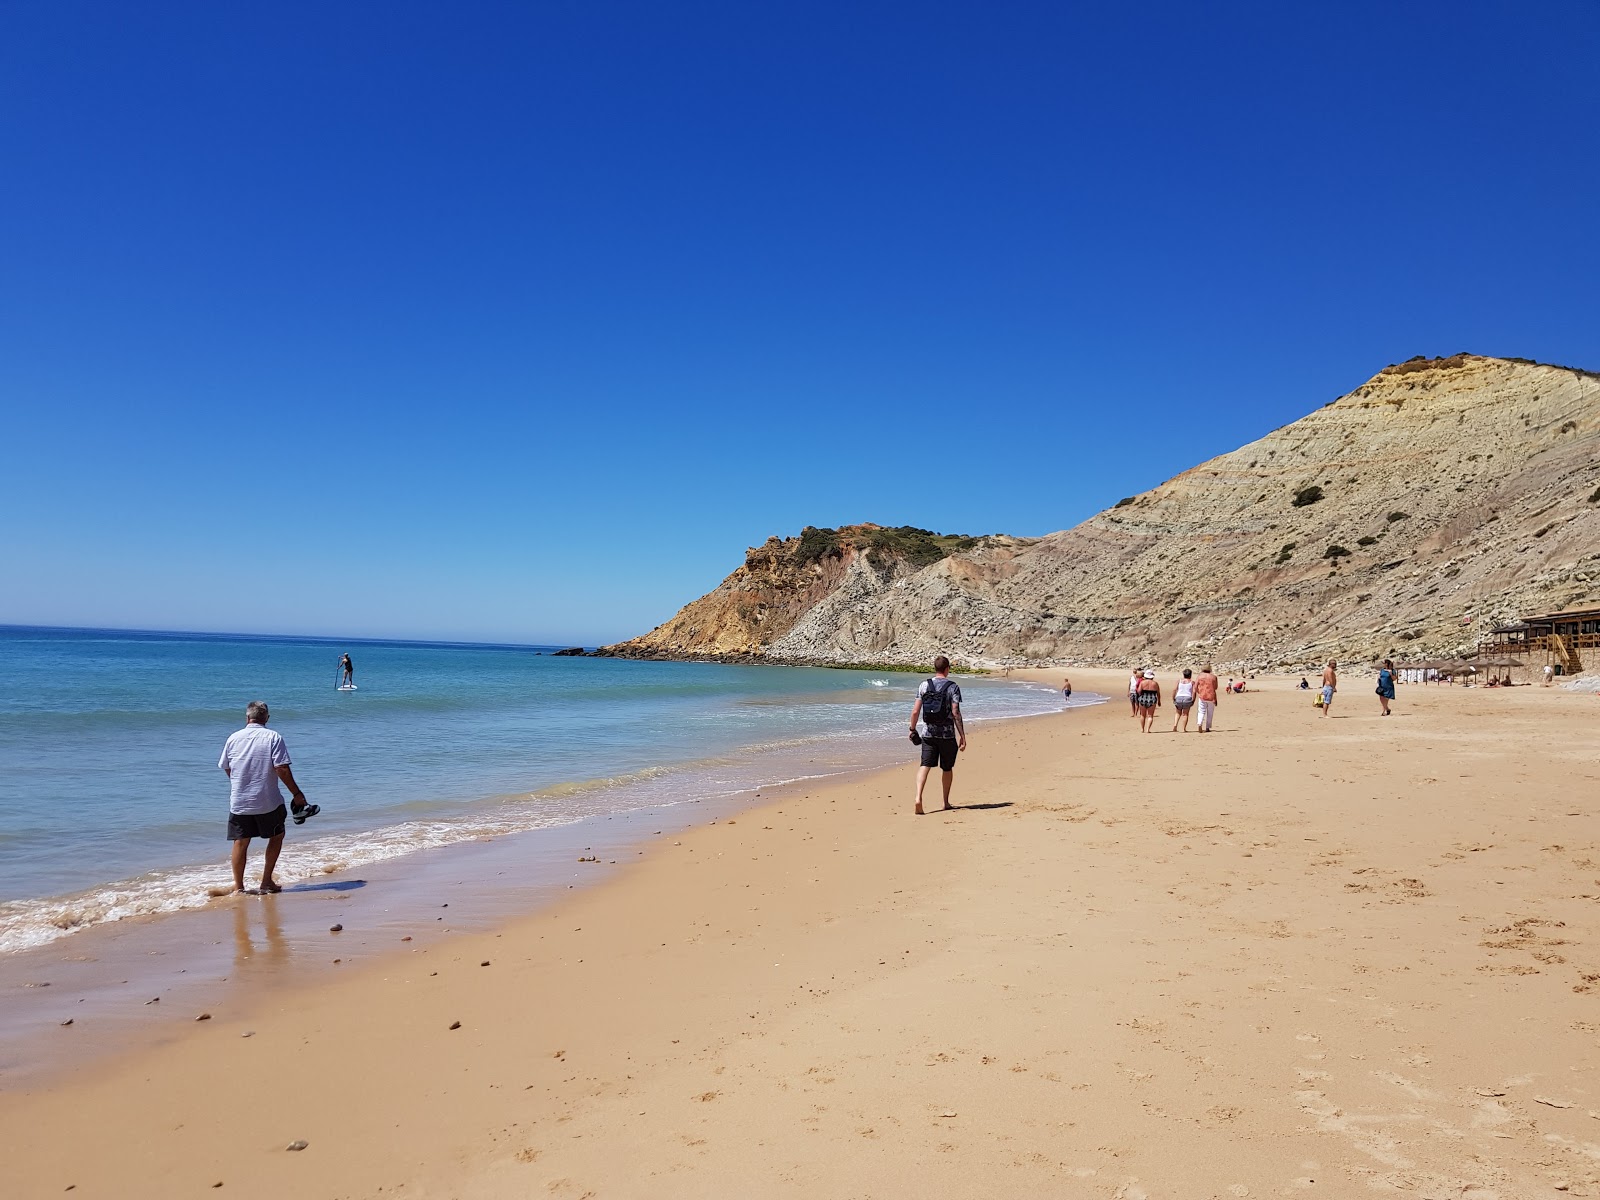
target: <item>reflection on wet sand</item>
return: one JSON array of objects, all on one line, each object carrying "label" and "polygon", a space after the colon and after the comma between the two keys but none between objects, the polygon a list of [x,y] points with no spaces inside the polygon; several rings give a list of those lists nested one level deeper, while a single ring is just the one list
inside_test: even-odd
[{"label": "reflection on wet sand", "polygon": [[280,966],[289,959],[288,944],[283,936],[281,917],[278,909],[279,897],[270,894],[261,896],[258,903],[253,903],[255,897],[238,897],[234,908],[235,966],[242,969],[248,964],[264,964],[268,966]]}]

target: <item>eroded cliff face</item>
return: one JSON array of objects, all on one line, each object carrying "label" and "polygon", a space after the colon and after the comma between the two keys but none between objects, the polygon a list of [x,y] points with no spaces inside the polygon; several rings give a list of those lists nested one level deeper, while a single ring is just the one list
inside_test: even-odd
[{"label": "eroded cliff face", "polygon": [[[833,530],[806,529],[800,537],[773,538],[747,551],[745,562],[711,592],[685,606],[674,617],[644,636],[604,649],[600,653],[624,657],[741,659],[792,658],[843,661],[849,645],[870,641],[870,632],[848,627],[846,605],[876,597],[944,555],[979,544],[977,539],[866,524]],[[832,652],[785,655],[772,650],[803,623],[810,631],[799,642],[831,645]],[[836,632],[826,614],[834,613],[845,626]]]},{"label": "eroded cliff face", "polygon": [[718,589],[633,646],[650,652],[735,653],[785,661],[925,663],[935,652],[975,663],[1186,663],[1203,658],[1231,667],[1299,666],[1324,658],[1447,654],[1474,645],[1481,630],[1516,614],[1600,602],[1600,376],[1566,368],[1460,355],[1390,367],[1344,397],[1251,444],[1202,464],[1075,527],[1036,541],[984,538],[931,563],[879,560],[870,549],[797,569],[774,538]]}]

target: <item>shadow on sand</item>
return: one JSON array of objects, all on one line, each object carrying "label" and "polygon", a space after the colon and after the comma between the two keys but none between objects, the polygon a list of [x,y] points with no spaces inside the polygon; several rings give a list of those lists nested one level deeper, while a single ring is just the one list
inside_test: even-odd
[{"label": "shadow on sand", "polygon": [[361,879],[295,884],[284,887],[282,894],[301,893],[327,891],[342,892],[355,890],[366,886],[366,881]]}]

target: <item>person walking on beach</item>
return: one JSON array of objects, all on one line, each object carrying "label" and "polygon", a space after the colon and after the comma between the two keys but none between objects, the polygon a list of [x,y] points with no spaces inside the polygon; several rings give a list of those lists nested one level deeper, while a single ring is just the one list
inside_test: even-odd
[{"label": "person walking on beach", "polygon": [[1070,700],[1072,693],[1072,684],[1069,676],[1063,680],[1062,692],[1064,700]]},{"label": "person walking on beach", "polygon": [[1548,687],[1552,685],[1554,674],[1554,666],[1550,664],[1546,664],[1543,669],[1543,682],[1542,686]]},{"label": "person walking on beach", "polygon": [[291,770],[291,760],[283,737],[267,728],[269,709],[264,702],[257,700],[246,705],[247,724],[227,738],[218,765],[230,778],[228,837],[231,843],[231,864],[235,893],[245,892],[244,873],[250,839],[259,837],[267,840],[260,891],[273,894],[282,890],[273,877],[284,836],[287,813],[278,785],[280,780],[290,788],[297,825],[321,810],[318,805],[309,805]]},{"label": "person walking on beach", "polygon": [[353,686],[353,663],[348,653],[342,655],[339,665],[342,673],[340,687]]},{"label": "person walking on beach", "polygon": [[1157,709],[1161,706],[1162,700],[1161,690],[1153,670],[1146,670],[1143,674],[1135,699],[1140,715],[1141,731],[1147,733],[1152,730]]},{"label": "person walking on beach", "polygon": [[1197,728],[1200,733],[1211,732],[1217,700],[1219,681],[1209,664],[1202,668],[1201,672],[1194,682],[1194,693],[1198,710]]},{"label": "person walking on beach", "polygon": [[1335,660],[1330,659],[1323,671],[1321,683],[1322,716],[1325,720],[1329,714],[1334,695],[1337,689],[1337,673]]},{"label": "person walking on beach", "polygon": [[1180,721],[1184,732],[1188,732],[1189,716],[1195,702],[1195,686],[1191,669],[1185,668],[1182,673],[1182,677],[1175,687],[1173,698],[1175,713],[1173,732],[1179,732]]},{"label": "person walking on beach", "polygon": [[1395,679],[1393,663],[1390,659],[1385,659],[1378,674],[1376,693],[1380,702],[1382,716],[1390,716],[1390,703],[1395,697]]},{"label": "person walking on beach", "polygon": [[911,714],[911,741],[918,743],[917,725],[920,717],[924,729],[920,737],[921,754],[917,777],[914,814],[923,815],[923,794],[930,771],[936,766],[940,769],[944,809],[949,809],[954,767],[958,751],[966,750],[966,739],[961,711],[961,692],[959,686],[949,678],[950,662],[941,654],[934,661],[934,675],[919,686],[918,695]]},{"label": "person walking on beach", "polygon": [[1131,673],[1128,688],[1130,703],[1130,714],[1138,719],[1140,711],[1137,699],[1137,695],[1144,673],[1142,669],[1136,669]]}]

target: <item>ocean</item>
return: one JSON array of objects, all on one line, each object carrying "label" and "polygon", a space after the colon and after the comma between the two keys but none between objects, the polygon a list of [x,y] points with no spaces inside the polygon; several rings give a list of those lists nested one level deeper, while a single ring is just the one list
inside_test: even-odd
[{"label": "ocean", "polygon": [[[903,673],[556,657],[543,647],[0,627],[0,954],[27,949],[104,922],[203,906],[211,888],[225,885],[227,781],[216,762],[226,736],[243,725],[246,701],[264,699],[292,755],[297,780],[323,812],[291,833],[277,876],[287,885],[430,849],[757,790],[765,786],[910,761],[904,726],[920,676]],[[1061,710],[1060,693],[1037,684],[963,677],[964,713],[973,723]],[[336,690],[338,658],[351,654],[358,691]],[[246,880],[259,875],[259,843]],[[1075,694],[1075,706],[1102,699]]]}]

